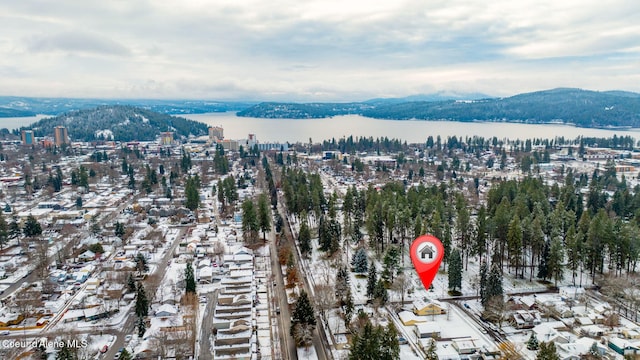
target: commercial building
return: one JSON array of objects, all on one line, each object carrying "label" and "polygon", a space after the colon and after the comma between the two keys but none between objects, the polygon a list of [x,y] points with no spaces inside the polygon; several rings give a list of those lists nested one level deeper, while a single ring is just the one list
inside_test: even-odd
[{"label": "commercial building", "polygon": [[21,134],[22,138],[22,144],[25,145],[33,145],[35,141],[34,132],[31,130],[22,130]]},{"label": "commercial building", "polygon": [[212,143],[216,143],[224,139],[223,130],[223,128],[219,126],[212,126],[214,127],[209,127],[209,141]]},{"label": "commercial building", "polygon": [[63,126],[58,126],[54,128],[54,143],[57,147],[63,144],[67,144],[69,143],[68,132],[67,128]]}]

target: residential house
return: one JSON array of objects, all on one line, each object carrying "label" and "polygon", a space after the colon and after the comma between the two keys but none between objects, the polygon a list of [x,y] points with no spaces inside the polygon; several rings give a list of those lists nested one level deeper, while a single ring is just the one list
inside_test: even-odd
[{"label": "residential house", "polygon": [[412,326],[417,324],[420,323],[426,322],[426,318],[422,317],[417,317],[413,312],[405,311],[401,311],[398,315],[400,319],[401,322],[406,326]]},{"label": "residential house", "polygon": [[419,300],[421,299],[413,301],[413,313],[419,316],[434,315],[445,314],[446,310],[443,304],[439,301],[430,299],[428,300]]},{"label": "residential house", "polygon": [[460,338],[452,340],[452,345],[455,350],[461,355],[465,355],[472,354],[476,353],[479,349],[474,340],[470,338]]},{"label": "residential house", "polygon": [[417,338],[428,338],[439,339],[441,336],[441,329],[439,324],[435,322],[425,322],[423,323],[419,323],[414,326],[414,330]]},{"label": "residential house", "polygon": [[155,312],[155,316],[158,317],[168,317],[175,316],[178,312],[178,311],[173,305],[167,304],[162,304]]},{"label": "residential house", "polygon": [[514,324],[516,328],[521,329],[525,329],[532,328],[537,325],[541,323],[541,320],[539,312],[535,311],[517,310],[512,315]]},{"label": "residential house", "polygon": [[614,337],[610,337],[608,341],[608,346],[617,353],[624,356],[631,355],[635,355],[640,354],[640,347],[633,345],[628,340]]}]

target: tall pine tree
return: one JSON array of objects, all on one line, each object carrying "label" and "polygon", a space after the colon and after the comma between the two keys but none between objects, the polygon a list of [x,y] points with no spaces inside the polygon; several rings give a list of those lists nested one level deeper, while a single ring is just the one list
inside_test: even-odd
[{"label": "tall pine tree", "polygon": [[190,262],[186,264],[185,273],[185,292],[187,293],[191,293],[195,294],[196,292],[196,284],[195,280],[193,267],[191,262]]},{"label": "tall pine tree", "polygon": [[306,222],[303,219],[300,229],[298,237],[298,244],[300,248],[301,254],[306,257],[310,255],[312,250],[311,245],[311,236],[309,228]]},{"label": "tall pine tree", "polygon": [[449,262],[448,277],[448,284],[449,290],[453,293],[457,293],[461,289],[462,275],[462,271],[463,269],[462,264],[462,260],[460,255],[460,251],[456,248],[454,248],[448,258]]},{"label": "tall pine tree", "polygon": [[292,336],[294,333],[294,329],[296,326],[305,325],[314,326],[316,325],[316,321],[314,313],[314,310],[306,292],[307,291],[302,290],[296,304],[292,314],[292,319],[290,331]]},{"label": "tall pine tree", "polygon": [[371,299],[374,295],[375,286],[377,282],[377,273],[375,263],[372,262],[369,268],[367,283],[366,294]]}]

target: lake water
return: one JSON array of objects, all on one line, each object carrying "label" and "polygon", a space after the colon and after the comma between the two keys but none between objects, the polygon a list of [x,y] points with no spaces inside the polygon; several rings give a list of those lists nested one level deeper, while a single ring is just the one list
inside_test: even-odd
[{"label": "lake water", "polygon": [[[615,133],[619,136],[631,136],[638,140],[640,139],[640,129],[623,130],[589,129],[557,124],[543,124],[537,125],[513,123],[482,122],[470,123],[447,121],[399,120],[385,120],[369,118],[357,115],[349,115],[320,119],[272,119],[237,117],[234,112],[222,113],[180,115],[212,126],[223,126],[225,138],[234,139],[245,139],[249,133],[255,134],[259,142],[308,142],[310,137],[315,142],[350,136],[364,136],[396,138],[412,143],[425,142],[428,136],[441,136],[443,140],[450,136],[466,137],[475,135],[490,138],[495,136],[501,139],[527,139],[540,138],[549,139],[562,136],[568,139],[574,139],[579,136],[594,137],[612,137]],[[0,118],[0,128],[16,129],[22,126],[27,126],[46,116],[39,115],[35,117]]]},{"label": "lake water", "polygon": [[51,116],[45,115],[37,115],[30,117],[20,117],[0,118],[0,129],[5,128],[12,130],[17,129],[24,126],[28,126],[38,121],[43,118]]},{"label": "lake water", "polygon": [[214,126],[223,126],[225,138],[236,139],[246,138],[249,133],[255,134],[259,142],[308,142],[310,138],[315,142],[352,135],[356,136],[397,138],[412,143],[425,142],[429,135],[435,139],[439,134],[443,140],[450,136],[464,137],[477,135],[487,138],[493,137],[515,139],[528,139],[539,138],[550,139],[563,136],[568,139],[574,139],[579,136],[592,137],[611,137],[615,134],[640,138],[640,128],[625,131],[619,130],[589,129],[557,124],[542,124],[538,125],[513,123],[482,122],[470,123],[447,121],[399,120],[385,120],[369,118],[357,115],[349,115],[320,119],[270,119],[237,117],[234,113],[189,114],[184,117]]}]

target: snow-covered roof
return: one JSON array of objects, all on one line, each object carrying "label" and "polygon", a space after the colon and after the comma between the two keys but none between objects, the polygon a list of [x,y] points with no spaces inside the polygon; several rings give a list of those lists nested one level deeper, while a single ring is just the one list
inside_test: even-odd
[{"label": "snow-covered roof", "polygon": [[178,311],[173,305],[169,304],[163,304],[155,311],[155,315],[158,316],[170,316],[175,315],[179,312]]},{"label": "snow-covered roof", "polygon": [[422,323],[427,321],[424,317],[416,316],[413,312],[407,311],[401,311],[398,315],[402,323],[406,325],[412,323],[410,322],[418,323]]},{"label": "snow-covered roof", "polygon": [[441,332],[441,328],[439,324],[435,322],[422,322],[415,325],[416,331],[420,334],[428,334],[439,333]]}]

